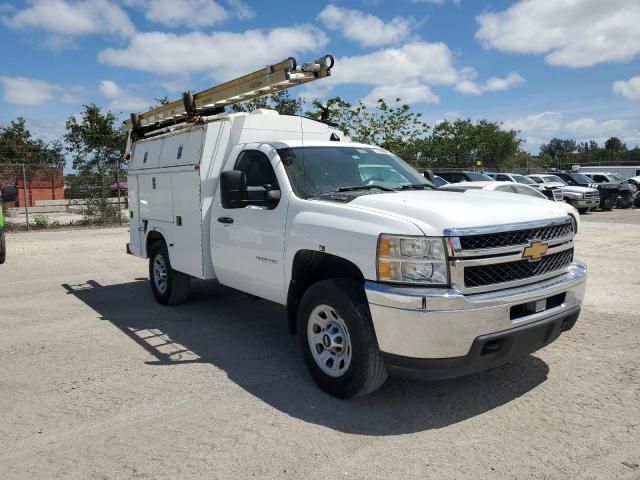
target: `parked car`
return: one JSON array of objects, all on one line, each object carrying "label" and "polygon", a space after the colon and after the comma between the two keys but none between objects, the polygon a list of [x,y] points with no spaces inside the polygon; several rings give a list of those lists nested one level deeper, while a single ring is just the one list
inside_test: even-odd
[{"label": "parked car", "polygon": [[490,181],[493,179],[487,175],[483,173],[470,171],[444,171],[440,172],[436,172],[436,176],[438,176],[450,183],[454,183],[466,181]]},{"label": "parked car", "polygon": [[616,185],[620,188],[617,193],[617,197],[616,206],[623,209],[628,208],[633,205],[637,189],[635,185],[631,184],[625,179],[617,173],[605,172],[590,172],[585,174],[587,176],[592,179],[595,183],[605,185]]},{"label": "parked car", "polygon": [[598,190],[594,188],[578,186],[570,186],[560,177],[554,174],[533,174],[528,177],[540,185],[552,185],[560,190],[563,199],[572,205],[581,213],[585,213],[592,209],[597,209],[600,205],[600,196]]},{"label": "parked car", "polygon": [[635,186],[636,190],[634,198],[634,206],[639,207],[640,207],[640,176],[636,176],[629,179],[628,180],[629,184]]},{"label": "parked car", "polygon": [[7,202],[12,202],[16,200],[17,196],[17,187],[13,185],[3,187],[0,191],[0,264],[5,263],[6,257],[6,242],[4,230],[4,226],[5,222],[4,218],[3,203]]},{"label": "parked car", "polygon": [[559,186],[549,184],[542,182],[538,183],[524,175],[508,173],[486,173],[495,180],[502,181],[514,182],[527,185],[538,190],[549,199],[558,201],[563,199],[562,193]]},{"label": "parked car", "polygon": [[554,172],[554,175],[564,181],[567,185],[591,188],[597,189],[600,200],[599,207],[603,210],[611,210],[616,205],[619,188],[617,185],[609,184],[598,184],[591,178],[581,173],[571,172]]},{"label": "parked car", "polygon": [[536,187],[509,181],[493,181],[491,182],[460,182],[455,184],[451,184],[441,187],[445,190],[460,191],[466,191],[472,189],[479,189],[483,190],[524,195],[543,200],[548,200],[556,201],[566,212],[572,219],[574,227],[574,232],[578,232],[580,225],[580,216],[579,211],[570,204],[563,201],[562,199],[558,200],[550,199],[542,193]]}]

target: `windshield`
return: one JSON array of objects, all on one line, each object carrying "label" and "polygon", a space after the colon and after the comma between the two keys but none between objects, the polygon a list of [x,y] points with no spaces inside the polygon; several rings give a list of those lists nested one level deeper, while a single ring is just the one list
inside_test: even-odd
[{"label": "windshield", "polygon": [[412,185],[432,187],[431,183],[403,160],[381,148],[371,148],[332,146],[320,146],[318,147],[299,147],[279,149],[278,152],[296,195],[302,198],[307,198],[344,189],[360,189],[380,187],[384,189],[398,189]]},{"label": "windshield", "polygon": [[580,174],[573,174],[572,177],[577,183],[583,183],[581,184],[588,183],[586,184],[593,183],[592,179],[584,175]]},{"label": "windshield", "polygon": [[558,183],[565,184],[565,183],[560,177],[553,175],[549,175],[544,177],[543,178],[544,182],[547,183]]},{"label": "windshield", "polygon": [[519,183],[527,185],[534,185],[537,183],[527,177],[522,175],[515,174],[511,177],[518,183]]},{"label": "windshield", "polygon": [[466,172],[465,174],[468,178],[468,180],[473,181],[493,181],[494,179],[486,174],[474,172]]}]

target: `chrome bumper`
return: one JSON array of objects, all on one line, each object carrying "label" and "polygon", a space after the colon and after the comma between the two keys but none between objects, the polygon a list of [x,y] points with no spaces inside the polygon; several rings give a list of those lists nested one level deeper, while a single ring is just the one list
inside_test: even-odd
[{"label": "chrome bumper", "polygon": [[[392,286],[369,281],[365,282],[365,289],[379,346],[382,352],[412,358],[446,358],[463,356],[468,353],[475,339],[480,336],[504,331],[574,310],[581,305],[585,292],[587,268],[583,262],[575,261],[565,274],[529,285],[491,292],[465,295],[452,288],[424,288]],[[558,306],[511,320],[511,308],[550,297],[565,292],[564,302]]]},{"label": "chrome bumper", "polygon": [[596,198],[592,199],[583,199],[573,200],[572,202],[575,206],[582,207],[591,207],[598,206],[600,202],[600,198]]}]

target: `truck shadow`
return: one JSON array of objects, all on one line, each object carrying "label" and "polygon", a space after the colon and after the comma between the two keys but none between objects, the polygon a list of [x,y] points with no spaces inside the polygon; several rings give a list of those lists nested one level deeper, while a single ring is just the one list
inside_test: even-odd
[{"label": "truck shadow", "polygon": [[459,379],[435,382],[416,382],[391,379],[378,391],[366,397],[348,401],[336,400],[318,389],[307,374],[298,349],[297,339],[287,333],[284,307],[269,302],[251,299],[247,295],[212,282],[195,282],[192,296],[187,304],[169,308],[158,305],[153,298],[146,280],[139,279],[134,282],[105,286],[91,280],[79,285],[62,284],[66,291],[79,299],[148,352],[153,359],[147,364],[162,366],[176,366],[187,363],[208,363],[224,371],[229,378],[251,394],[292,417],[347,433],[382,436],[403,434],[444,427],[484,413],[513,400],[528,392],[546,380],[549,366],[540,359],[530,355],[515,363],[490,371]]}]

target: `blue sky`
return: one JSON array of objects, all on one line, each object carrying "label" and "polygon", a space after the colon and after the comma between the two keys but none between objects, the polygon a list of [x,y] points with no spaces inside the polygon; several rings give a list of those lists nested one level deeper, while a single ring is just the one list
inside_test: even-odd
[{"label": "blue sky", "polygon": [[337,58],[332,78],[290,91],[309,99],[339,95],[351,101],[403,98],[432,125],[444,118],[487,118],[521,130],[528,150],[537,152],[539,144],[555,136],[602,140],[616,134],[631,146],[640,144],[640,3],[636,0],[492,0],[360,0],[328,2],[312,1],[186,0],[37,0],[4,3],[0,0],[0,64],[0,123],[24,115],[32,131],[48,141],[64,133],[64,119],[79,112],[83,103],[94,102],[126,117],[130,111],[143,111],[158,97],[178,98],[183,90],[198,90],[292,55],[301,60],[310,60],[329,52]]}]

